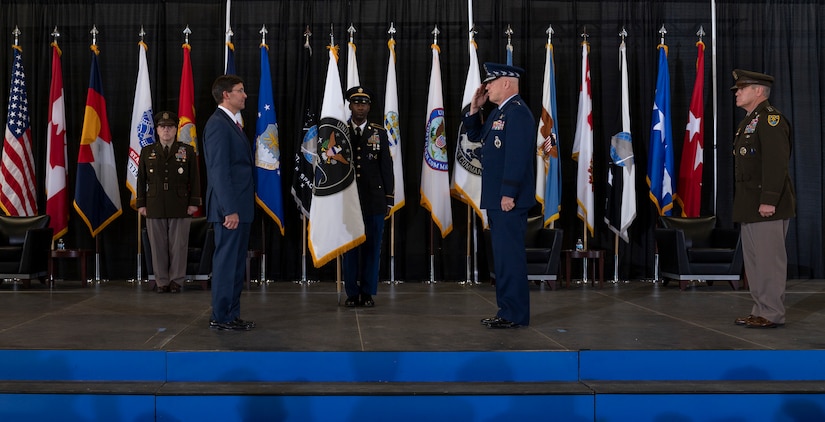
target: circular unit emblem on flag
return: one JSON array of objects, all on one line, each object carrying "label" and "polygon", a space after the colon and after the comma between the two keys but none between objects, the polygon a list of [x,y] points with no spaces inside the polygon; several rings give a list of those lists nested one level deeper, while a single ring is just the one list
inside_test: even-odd
[{"label": "circular unit emblem on flag", "polygon": [[155,135],[153,118],[151,109],[149,109],[144,111],[138,124],[137,130],[137,134],[141,148],[146,147],[154,142]]},{"label": "circular unit emblem on flag", "polygon": [[471,142],[468,137],[462,121],[459,127],[459,135],[458,139],[459,146],[456,150],[456,162],[468,172],[474,175],[481,176],[482,168],[480,157],[481,149],[481,143]]},{"label": "circular unit emblem on flag", "polygon": [[355,176],[352,164],[352,150],[348,135],[348,128],[345,122],[333,118],[321,118],[318,130],[318,152],[319,160],[315,170],[315,196],[328,196],[342,191],[354,181]]},{"label": "circular unit emblem on flag", "polygon": [[442,107],[432,110],[429,116],[427,126],[427,135],[424,159],[428,166],[437,171],[448,171],[447,153],[446,148],[447,143],[445,135],[444,118],[444,111]]}]

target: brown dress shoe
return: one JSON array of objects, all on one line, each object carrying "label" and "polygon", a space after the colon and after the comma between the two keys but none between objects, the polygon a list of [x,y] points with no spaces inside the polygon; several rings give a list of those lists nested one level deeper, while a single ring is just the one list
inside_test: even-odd
[{"label": "brown dress shoe", "polygon": [[736,318],[734,322],[737,325],[746,325],[748,321],[749,321],[755,318],[753,315],[747,315],[749,316]]},{"label": "brown dress shoe", "polygon": [[775,328],[779,325],[762,317],[756,317],[748,321],[747,321],[745,326],[748,328]]}]

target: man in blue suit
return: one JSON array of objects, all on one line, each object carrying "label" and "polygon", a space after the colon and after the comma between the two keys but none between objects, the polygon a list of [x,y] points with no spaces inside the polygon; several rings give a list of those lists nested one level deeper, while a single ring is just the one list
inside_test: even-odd
[{"label": "man in blue suit", "polygon": [[242,79],[234,75],[222,75],[215,80],[212,87],[212,94],[218,107],[206,124],[203,145],[208,184],[206,194],[207,220],[213,224],[215,236],[215,249],[213,257],[212,290],[212,314],[209,327],[221,330],[248,330],[255,327],[255,323],[240,319],[240,296],[244,283],[246,259],[251,226],[254,216],[254,163],[250,143],[236,117],[245,107],[246,96]]},{"label": "man in blue suit", "polygon": [[[481,142],[482,182],[481,208],[486,208],[490,227],[496,279],[496,294],[499,310],[495,316],[480,321],[490,328],[513,328],[530,324],[529,286],[527,275],[526,253],[524,241],[528,211],[535,203],[535,177],[533,169],[536,127],[532,113],[519,95],[519,79],[525,71],[521,68],[499,64],[485,63],[486,77],[472,99],[469,111],[462,121],[467,130],[468,139]],[[498,106],[488,117],[486,122],[482,124],[480,109],[488,100]]]}]

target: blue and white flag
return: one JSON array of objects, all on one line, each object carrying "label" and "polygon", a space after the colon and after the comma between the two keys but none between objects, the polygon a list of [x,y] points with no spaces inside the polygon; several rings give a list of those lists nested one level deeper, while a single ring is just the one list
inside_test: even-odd
[{"label": "blue and white flag", "polygon": [[561,186],[562,177],[559,153],[557,118],[557,107],[554,56],[553,46],[549,39],[546,45],[546,57],[542,95],[542,110],[537,132],[536,161],[537,165],[536,184],[536,199],[542,206],[544,226],[548,226],[559,218],[561,206]]},{"label": "blue and white flag", "polygon": [[656,207],[659,215],[670,215],[673,207],[674,183],[674,168],[673,145],[671,125],[670,96],[670,82],[667,55],[667,47],[659,44],[659,66],[651,124],[647,182],[650,188],[650,198]]},{"label": "blue and white flag", "polygon": [[153,116],[151,92],[146,55],[147,45],[141,40],[139,46],[139,64],[131,122],[130,143],[127,165],[127,177],[126,184],[131,193],[130,205],[135,208],[137,188],[137,177],[139,160],[142,148],[155,142],[155,130]]},{"label": "blue and white flag", "polygon": [[262,44],[260,48],[261,52],[261,75],[260,79],[255,144],[255,160],[257,180],[256,185],[256,202],[277,224],[282,235],[284,234],[283,222],[284,218],[283,199],[281,181],[281,161],[279,133],[275,110],[267,44]]}]

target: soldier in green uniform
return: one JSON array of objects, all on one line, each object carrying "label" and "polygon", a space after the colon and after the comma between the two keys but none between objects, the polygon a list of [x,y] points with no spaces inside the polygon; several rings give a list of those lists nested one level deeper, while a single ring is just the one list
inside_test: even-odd
[{"label": "soldier in green uniform", "polygon": [[156,132],[158,141],[143,148],[140,155],[137,179],[136,207],[139,213],[147,218],[147,230],[151,247],[153,267],[157,293],[179,292],[185,276],[188,247],[188,239],[191,217],[202,203],[197,156],[192,146],[176,141],[178,122],[174,112],[162,111],[155,116]]},{"label": "soldier in green uniform", "polygon": [[733,220],[741,224],[744,265],[754,303],[750,315],[736,319],[734,323],[751,328],[774,328],[785,323],[784,299],[787,274],[787,258],[785,239],[790,218],[795,217],[795,195],[789,172],[790,155],[792,150],[791,125],[785,116],[768,102],[774,78],[770,75],[737,69],[732,72],[736,84],[730,89],[735,93],[736,105],[745,110],[747,114],[738,127],[733,144],[735,171],[735,190],[733,206]]}]

